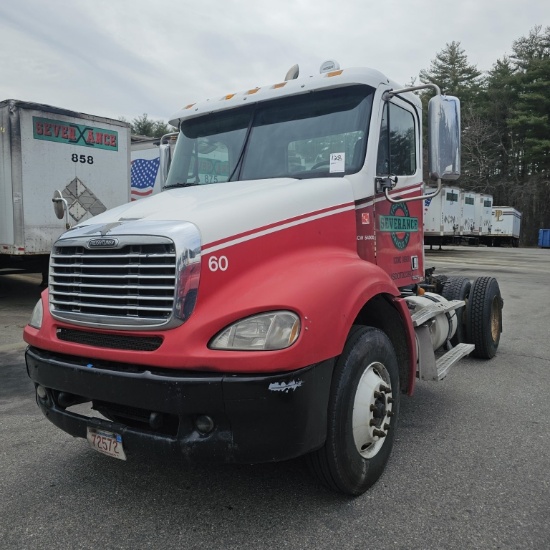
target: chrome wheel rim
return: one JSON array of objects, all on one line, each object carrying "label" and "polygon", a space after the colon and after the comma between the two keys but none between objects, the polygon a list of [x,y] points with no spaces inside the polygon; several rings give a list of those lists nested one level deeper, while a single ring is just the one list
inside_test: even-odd
[{"label": "chrome wheel rim", "polygon": [[490,323],[491,327],[491,335],[493,342],[497,342],[499,336],[500,330],[500,309],[498,301],[498,297],[494,297],[491,307],[491,319]]},{"label": "chrome wheel rim", "polygon": [[364,371],[358,383],[353,405],[352,422],[353,437],[356,449],[362,457],[368,459],[374,457],[383,445],[386,436],[391,428],[391,422],[393,403],[391,383],[389,373],[383,364],[379,362],[372,362]]}]

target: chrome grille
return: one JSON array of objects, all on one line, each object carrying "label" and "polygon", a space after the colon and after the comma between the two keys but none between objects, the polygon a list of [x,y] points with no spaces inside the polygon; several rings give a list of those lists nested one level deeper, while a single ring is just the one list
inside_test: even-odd
[{"label": "chrome grille", "polygon": [[51,312],[57,318],[94,325],[106,320],[106,324],[130,326],[146,325],[151,326],[165,324],[170,320],[174,305],[176,289],[176,252],[174,244],[170,239],[147,237],[147,243],[134,242],[138,239],[128,239],[115,248],[88,249],[85,244],[59,241],[55,245],[51,256],[49,290]]}]

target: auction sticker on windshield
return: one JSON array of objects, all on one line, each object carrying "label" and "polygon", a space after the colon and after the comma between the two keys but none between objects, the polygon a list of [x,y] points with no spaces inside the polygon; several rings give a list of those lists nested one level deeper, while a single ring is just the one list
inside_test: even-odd
[{"label": "auction sticker on windshield", "polygon": [[87,440],[92,448],[104,454],[121,460],[126,460],[126,455],[123,448],[122,437],[121,435],[116,433],[91,427],[87,427]]}]

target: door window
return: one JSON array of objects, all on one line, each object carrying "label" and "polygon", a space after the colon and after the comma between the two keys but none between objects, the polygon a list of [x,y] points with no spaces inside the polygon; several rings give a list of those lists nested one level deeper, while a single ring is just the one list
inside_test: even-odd
[{"label": "door window", "polygon": [[400,175],[413,175],[416,171],[416,142],[415,121],[412,113],[390,102],[386,102],[383,112],[377,162],[377,176]]}]

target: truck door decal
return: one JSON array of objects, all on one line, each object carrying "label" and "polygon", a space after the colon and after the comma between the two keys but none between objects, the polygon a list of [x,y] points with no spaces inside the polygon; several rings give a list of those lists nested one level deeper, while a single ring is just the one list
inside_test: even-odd
[{"label": "truck door decal", "polygon": [[409,242],[411,232],[418,232],[419,228],[419,219],[416,217],[411,217],[406,203],[392,204],[388,215],[379,215],[379,230],[382,232],[390,232],[392,242],[397,250],[402,250],[406,248]]}]

